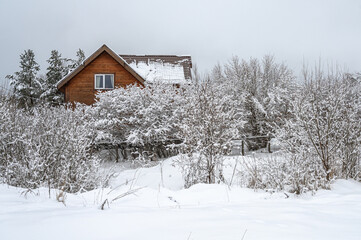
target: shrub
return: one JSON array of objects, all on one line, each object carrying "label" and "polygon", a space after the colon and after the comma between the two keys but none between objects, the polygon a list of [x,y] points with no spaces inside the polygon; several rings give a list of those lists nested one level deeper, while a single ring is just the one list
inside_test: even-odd
[{"label": "shrub", "polygon": [[75,109],[68,107],[51,107],[47,105],[40,105],[33,108],[28,111],[23,109],[16,108],[16,104],[3,99],[0,108],[0,175],[3,181],[9,185],[32,189],[42,186],[46,186],[52,188],[62,189],[67,192],[74,192],[92,189],[98,186],[98,180],[97,171],[100,160],[92,154],[92,145],[94,137],[94,132],[87,122],[85,111],[87,111],[86,107],[79,106]]}]

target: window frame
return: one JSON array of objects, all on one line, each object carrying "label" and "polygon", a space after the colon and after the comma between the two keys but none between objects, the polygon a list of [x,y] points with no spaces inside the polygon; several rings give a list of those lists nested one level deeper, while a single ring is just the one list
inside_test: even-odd
[{"label": "window frame", "polygon": [[[101,73],[97,74],[94,74],[94,89],[97,90],[112,90],[114,89],[114,74],[106,73]],[[105,88],[105,77],[106,75],[110,75],[112,76],[111,80],[112,78],[112,85],[113,87],[111,88]],[[97,76],[102,76],[103,78],[103,88],[97,88],[96,86]]]}]

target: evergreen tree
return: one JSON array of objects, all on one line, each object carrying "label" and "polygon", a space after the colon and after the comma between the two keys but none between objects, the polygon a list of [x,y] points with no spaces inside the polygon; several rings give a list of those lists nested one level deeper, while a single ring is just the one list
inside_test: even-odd
[{"label": "evergreen tree", "polygon": [[76,54],[77,58],[76,62],[74,63],[76,63],[76,67],[80,65],[85,59],[85,54],[83,50],[79,48]]},{"label": "evergreen tree", "polygon": [[67,71],[66,67],[64,65],[64,59],[61,58],[61,54],[56,50],[52,50],[50,58],[46,61],[50,64],[49,65],[47,69],[46,77],[43,86],[44,84],[44,89],[42,95],[41,93],[41,98],[53,103],[61,103],[63,98],[61,93],[57,90],[56,84],[66,75]]},{"label": "evergreen tree", "polygon": [[10,84],[13,88],[15,96],[19,99],[19,105],[23,107],[31,107],[35,105],[40,95],[42,86],[38,79],[37,74],[40,69],[40,67],[35,60],[35,53],[29,49],[24,51],[24,53],[20,55],[20,71],[14,73],[14,75],[9,75],[5,77],[10,80]]},{"label": "evergreen tree", "polygon": [[82,63],[85,59],[85,55],[83,50],[79,48],[76,54],[77,59],[76,60],[72,59],[68,59],[66,60],[68,63],[67,70],[67,74],[74,70],[76,68],[80,65],[82,64]]}]

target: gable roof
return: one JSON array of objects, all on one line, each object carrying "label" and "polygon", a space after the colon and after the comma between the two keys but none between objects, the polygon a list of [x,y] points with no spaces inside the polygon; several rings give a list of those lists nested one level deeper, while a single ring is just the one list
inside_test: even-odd
[{"label": "gable roof", "polygon": [[84,62],[63,78],[56,84],[57,88],[59,89],[62,87],[81,71],[88,65],[96,58],[101,54],[104,52],[106,52],[111,56],[122,66],[132,75],[139,81],[143,84],[144,84],[144,78],[137,73],[126,61],[107,46],[105,44],[102,46],[90,56],[88,58],[84,60]]},{"label": "gable roof", "polygon": [[164,55],[123,55],[119,55],[140,75],[148,82],[161,81],[166,83],[175,84],[188,83],[192,80],[191,72],[192,64],[190,56]]}]

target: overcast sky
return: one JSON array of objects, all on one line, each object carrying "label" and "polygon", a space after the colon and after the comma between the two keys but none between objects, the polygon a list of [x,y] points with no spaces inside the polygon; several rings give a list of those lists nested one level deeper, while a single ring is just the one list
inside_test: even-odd
[{"label": "overcast sky", "polygon": [[350,71],[361,71],[361,0],[251,0],[247,1],[219,0],[183,0],[179,1],[163,0],[104,0],[100,1],[90,0],[33,0],[0,0],[0,82],[4,80],[5,76],[19,70],[19,55],[26,49],[34,50],[37,62],[41,65],[41,71],[45,73],[47,66],[46,60],[50,57],[50,50],[57,49],[65,57],[74,57],[78,48],[84,49],[87,57],[104,43],[117,52],[124,54],[190,54],[193,60],[203,72],[209,69],[218,62],[224,63],[234,55],[247,59],[254,57],[260,58],[266,54],[273,54],[279,62],[284,62],[295,70],[297,76],[304,61],[312,65],[321,58],[323,62],[336,63]]}]

